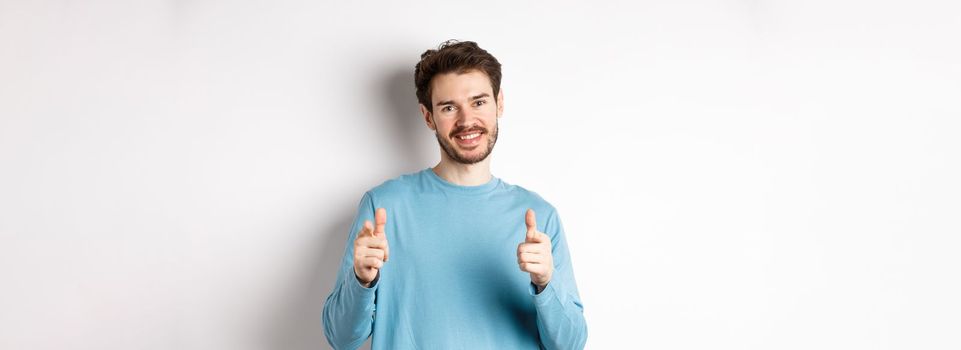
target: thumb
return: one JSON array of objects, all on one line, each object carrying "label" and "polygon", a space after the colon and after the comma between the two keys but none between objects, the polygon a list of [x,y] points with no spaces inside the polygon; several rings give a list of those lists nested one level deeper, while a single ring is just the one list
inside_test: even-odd
[{"label": "thumb", "polygon": [[536,239],[536,215],[533,209],[528,209],[526,213],[526,223],[527,229],[526,239],[529,243]]},{"label": "thumb", "polygon": [[387,217],[386,209],[382,208],[378,208],[375,213],[375,223],[376,225],[374,231],[375,236],[382,236],[384,235]]}]

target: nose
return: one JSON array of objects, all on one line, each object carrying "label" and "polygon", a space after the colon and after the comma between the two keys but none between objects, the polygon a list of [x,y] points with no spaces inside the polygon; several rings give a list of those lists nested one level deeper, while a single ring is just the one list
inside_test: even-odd
[{"label": "nose", "polygon": [[473,120],[477,119],[475,114],[473,110],[469,108],[461,108],[457,110],[456,119],[456,126],[463,126],[470,125]]}]

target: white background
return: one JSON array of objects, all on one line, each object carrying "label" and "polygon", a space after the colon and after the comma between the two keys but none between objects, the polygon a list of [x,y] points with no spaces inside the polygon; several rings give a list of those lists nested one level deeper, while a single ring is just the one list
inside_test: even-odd
[{"label": "white background", "polygon": [[494,175],[538,192],[559,209],[565,225],[589,329],[588,349],[959,349],[961,322],[961,184],[961,4],[954,1],[829,1],[463,2],[433,1],[414,4],[331,1],[0,1],[0,349],[323,349],[322,305],[332,286],[356,206],[364,191],[392,177],[432,166],[440,157],[434,138],[418,117],[412,70],[422,51],[450,38],[475,40],[503,62],[505,111],[493,160]]}]

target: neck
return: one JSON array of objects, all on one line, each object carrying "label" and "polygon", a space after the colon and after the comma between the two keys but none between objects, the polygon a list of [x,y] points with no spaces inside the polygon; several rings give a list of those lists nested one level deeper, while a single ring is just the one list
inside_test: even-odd
[{"label": "neck", "polygon": [[492,176],[490,170],[490,156],[478,163],[468,165],[455,162],[443,154],[440,161],[432,170],[440,177],[446,181],[457,185],[466,186],[476,186],[485,184],[491,180]]}]

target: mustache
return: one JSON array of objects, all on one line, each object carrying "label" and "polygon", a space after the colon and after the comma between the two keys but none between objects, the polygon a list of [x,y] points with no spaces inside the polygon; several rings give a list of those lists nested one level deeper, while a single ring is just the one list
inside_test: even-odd
[{"label": "mustache", "polygon": [[453,137],[458,134],[470,131],[475,131],[479,132],[486,133],[488,132],[486,128],[480,127],[474,126],[476,127],[463,127],[455,129],[451,132],[449,136]]}]

